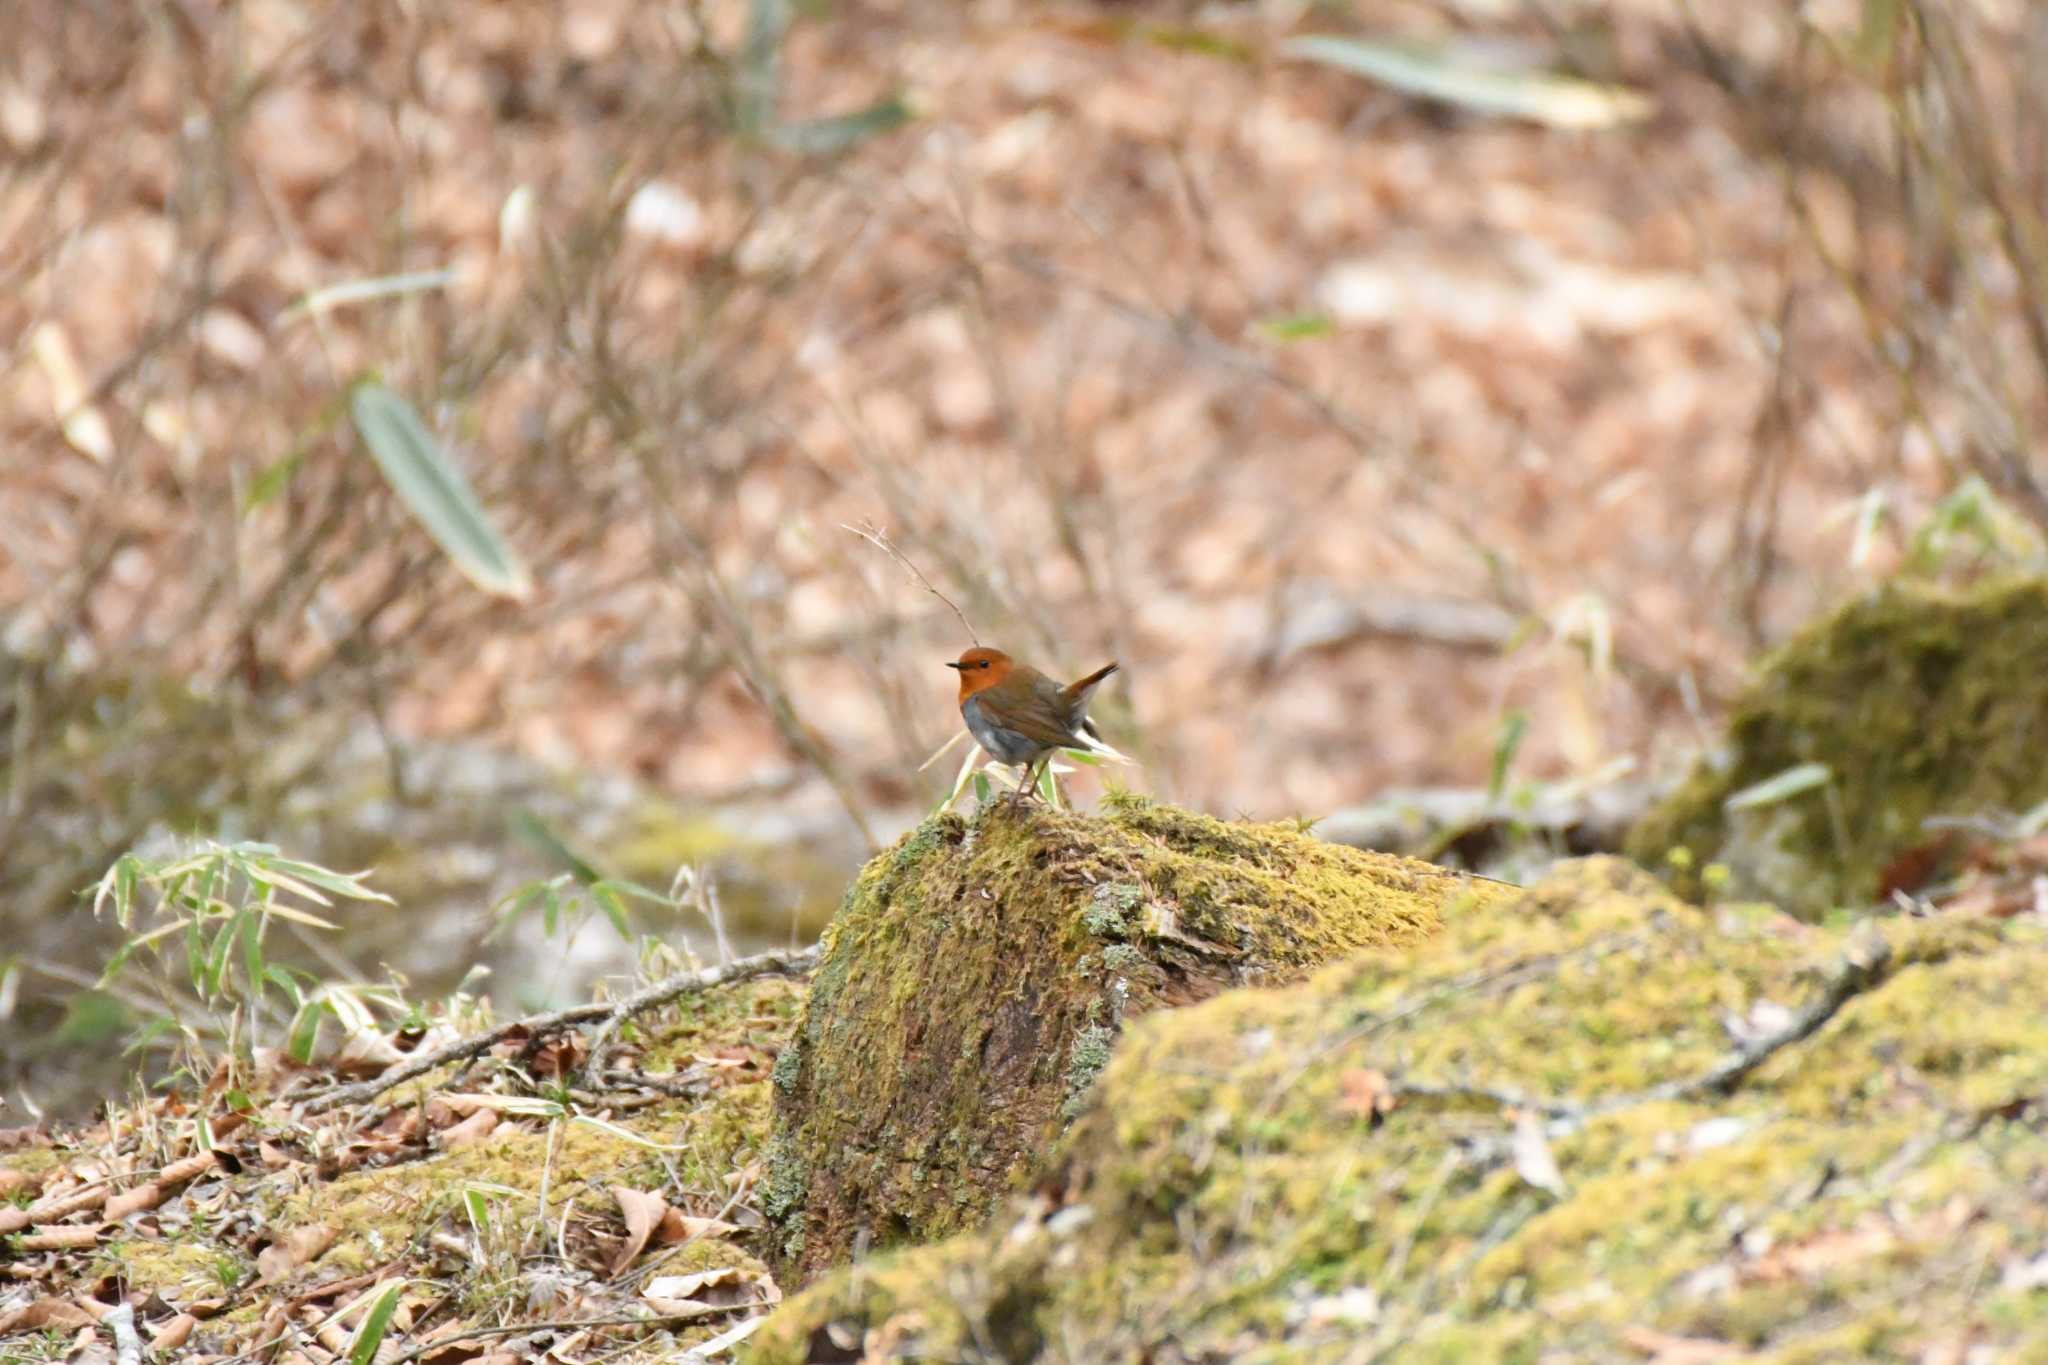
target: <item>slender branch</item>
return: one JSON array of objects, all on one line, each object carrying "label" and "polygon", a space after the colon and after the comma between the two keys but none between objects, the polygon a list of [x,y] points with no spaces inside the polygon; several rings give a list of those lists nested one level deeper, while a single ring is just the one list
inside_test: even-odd
[{"label": "slender branch", "polygon": [[890,541],[885,533],[870,524],[857,527],[841,523],[842,527],[879,548],[912,575],[927,590],[946,604],[960,621],[971,641],[978,645],[978,636],[958,605],[932,583],[920,569]]},{"label": "slender branch", "polygon": [[682,973],[658,982],[614,1004],[591,1003],[513,1021],[414,1058],[376,1078],[319,1092],[304,1101],[304,1113],[316,1114],[369,1100],[396,1086],[448,1064],[474,1059],[518,1033],[539,1037],[592,1021],[603,1021],[590,1055],[594,1060],[605,1037],[625,1018],[685,996],[760,976],[806,974],[816,962],[819,950],[815,946],[798,951],[766,952],[693,973]]},{"label": "slender branch", "polygon": [[1565,1121],[1570,1128],[1648,1103],[1689,1099],[1707,1092],[1729,1091],[1775,1054],[1812,1036],[1855,997],[1883,983],[1893,962],[1890,946],[1876,926],[1868,924],[1852,938],[1828,976],[1820,994],[1780,1027],[1739,1047],[1699,1073],[1593,1103],[1543,1098],[1507,1088],[1457,1082],[1451,1084],[1391,1079],[1388,1089],[1396,1095],[1421,1099],[1482,1101],[1506,1109],[1532,1111]]},{"label": "slender branch", "polygon": [[1779,1028],[1750,1042],[1698,1075],[1661,1084],[1603,1107],[1603,1111],[1649,1102],[1685,1099],[1704,1092],[1729,1090],[1779,1050],[1807,1039],[1829,1021],[1850,1000],[1888,979],[1892,956],[1890,946],[1879,930],[1867,925],[1868,932],[1855,934],[1828,976],[1821,994]]}]

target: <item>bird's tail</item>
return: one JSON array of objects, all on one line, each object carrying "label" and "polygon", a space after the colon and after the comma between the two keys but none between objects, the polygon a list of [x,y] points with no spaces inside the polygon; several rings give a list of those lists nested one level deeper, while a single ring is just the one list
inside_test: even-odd
[{"label": "bird's tail", "polygon": [[1110,675],[1118,670],[1120,664],[1112,662],[1094,672],[1068,685],[1066,690],[1071,699],[1084,706],[1093,690]]},{"label": "bird's tail", "polygon": [[1075,704],[1076,723],[1074,730],[1076,741],[1071,747],[1081,749],[1112,761],[1128,763],[1132,761],[1104,741],[1092,721],[1086,717],[1086,709],[1092,693],[1107,677],[1118,670],[1119,664],[1112,662],[1071,684],[1065,689]]}]

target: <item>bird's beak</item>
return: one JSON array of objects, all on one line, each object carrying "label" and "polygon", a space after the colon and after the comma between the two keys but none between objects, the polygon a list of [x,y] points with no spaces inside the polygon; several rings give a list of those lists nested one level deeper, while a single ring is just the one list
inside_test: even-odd
[{"label": "bird's beak", "polygon": [[944,666],[958,670],[962,669],[964,666],[957,662],[949,662]]}]

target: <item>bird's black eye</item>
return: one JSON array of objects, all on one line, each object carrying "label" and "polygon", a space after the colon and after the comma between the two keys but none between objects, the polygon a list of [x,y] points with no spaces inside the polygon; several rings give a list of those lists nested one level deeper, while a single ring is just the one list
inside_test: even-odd
[{"label": "bird's black eye", "polygon": [[978,666],[983,669],[987,669],[989,666],[989,662],[985,660],[980,662]]}]

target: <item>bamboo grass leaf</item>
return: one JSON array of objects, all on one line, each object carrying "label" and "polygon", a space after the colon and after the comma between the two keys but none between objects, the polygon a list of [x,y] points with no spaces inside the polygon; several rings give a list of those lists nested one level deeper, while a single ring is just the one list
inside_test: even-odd
[{"label": "bamboo grass leaf", "polygon": [[381,385],[367,380],[351,392],[350,411],[357,431],[385,477],[407,507],[466,577],[486,592],[523,601],[532,593],[531,577],[523,562],[495,530],[465,478],[406,401]]}]

